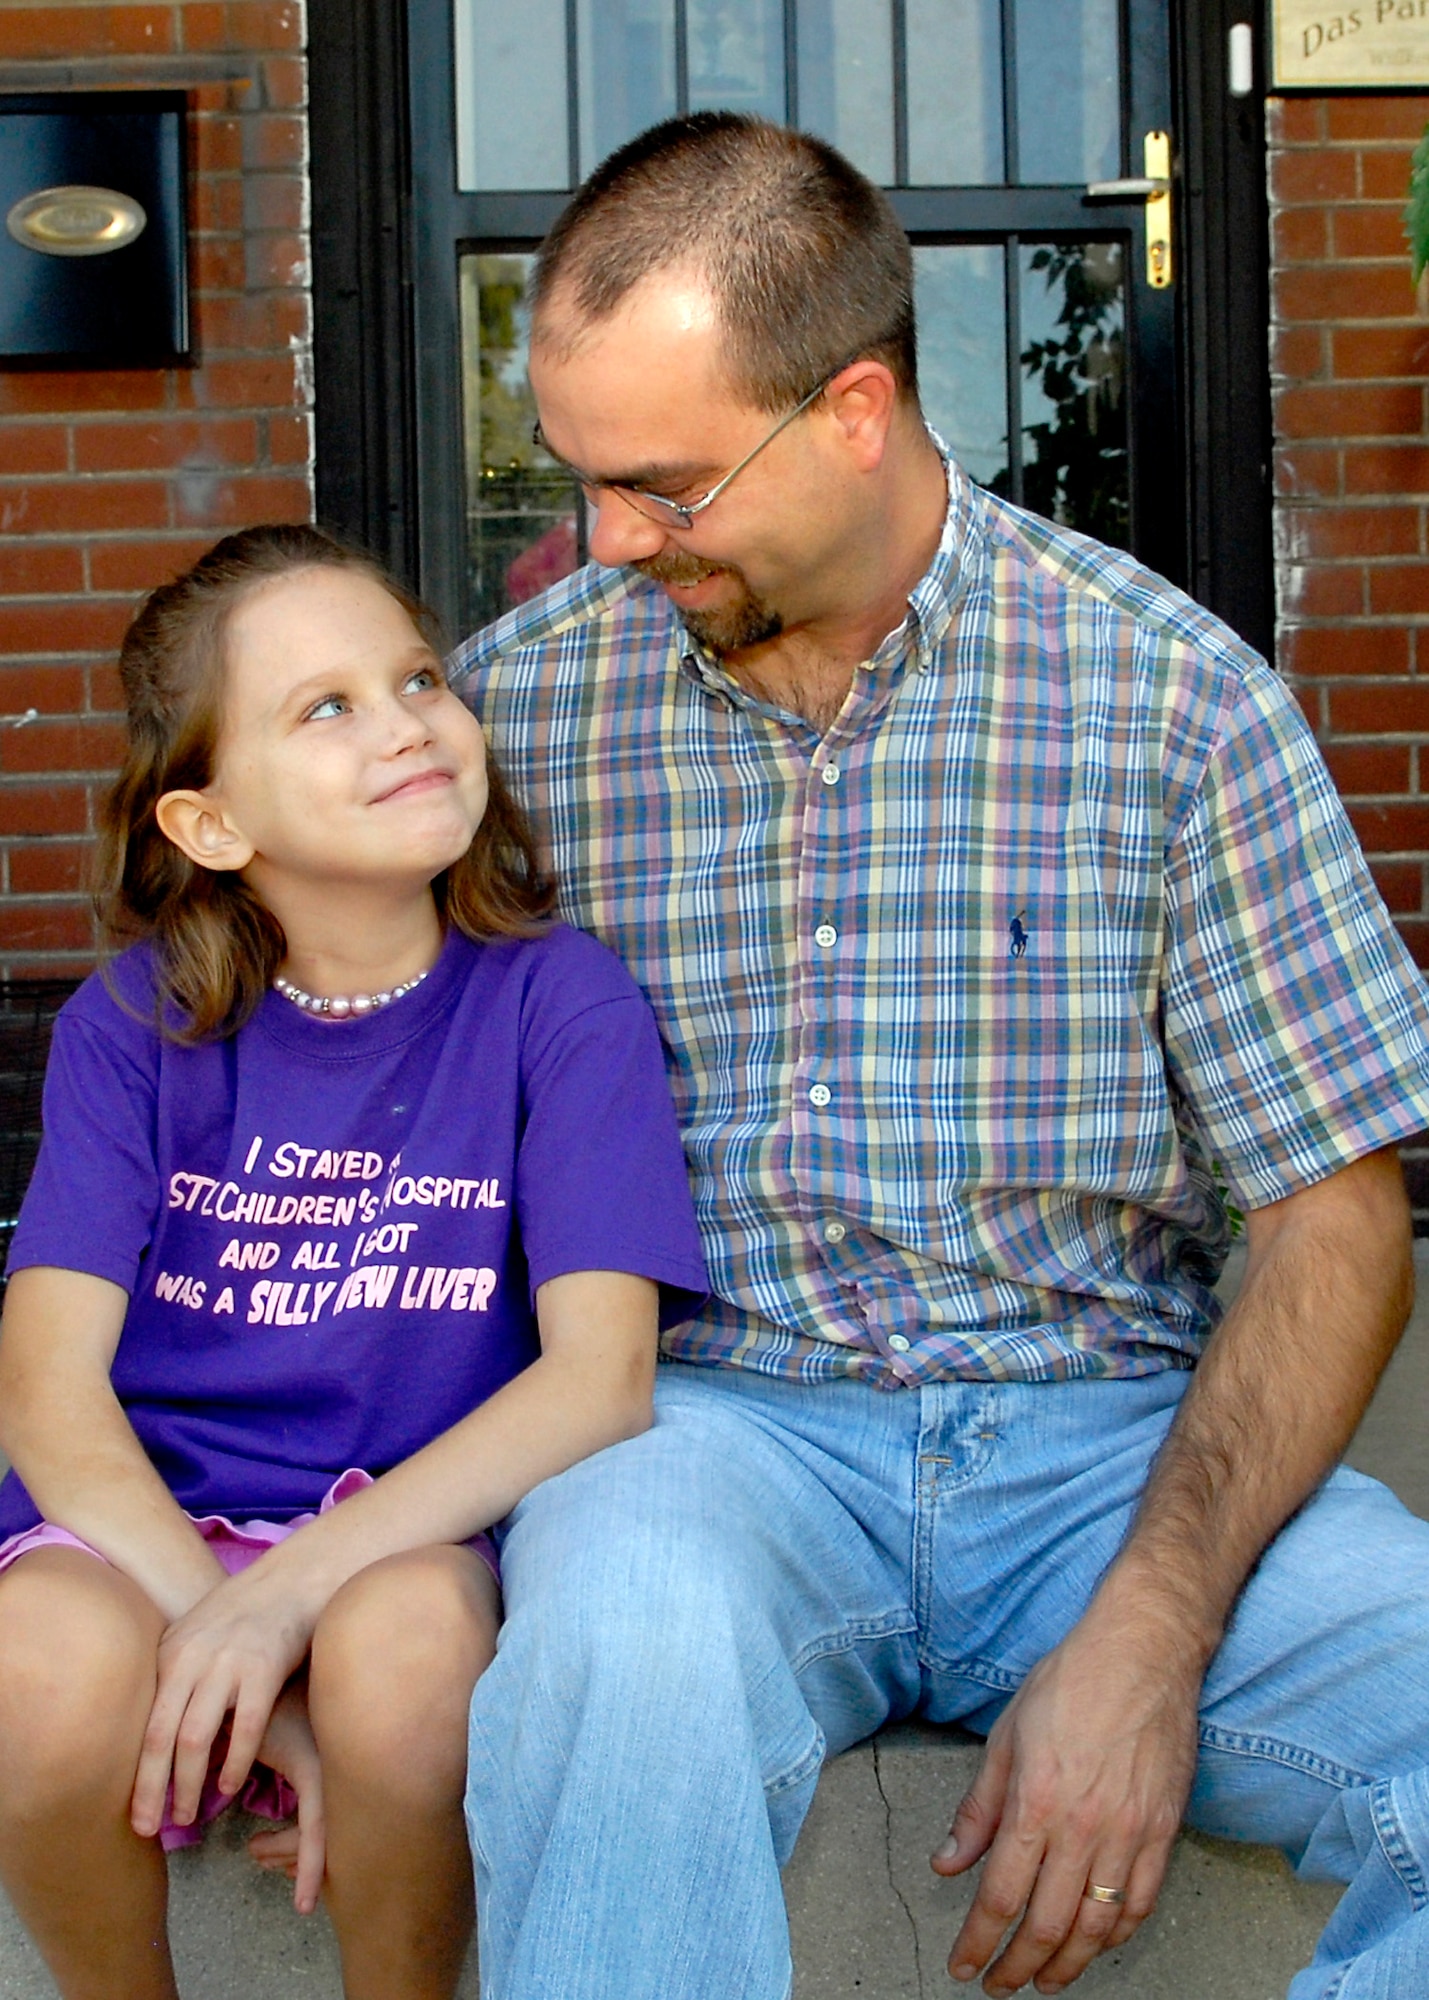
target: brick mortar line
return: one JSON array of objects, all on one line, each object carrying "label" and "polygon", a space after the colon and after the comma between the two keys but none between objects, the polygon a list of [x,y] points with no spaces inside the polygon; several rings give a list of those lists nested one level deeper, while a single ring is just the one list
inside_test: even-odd
[{"label": "brick mortar line", "polygon": [[[72,547],[78,544],[101,543],[106,546],[127,542],[161,545],[191,540],[225,524],[199,521],[186,528],[163,528],[147,532],[141,529],[127,529],[96,531],[55,531],[50,546]],[[13,548],[27,547],[39,537],[19,536],[0,538],[0,553]],[[41,596],[71,595],[120,596],[125,592],[114,588],[92,589],[88,587],[80,593],[37,593]]]},{"label": "brick mortar line", "polygon": [[[63,604],[82,604],[91,609],[101,609],[118,605],[133,597],[135,591],[125,584],[97,585],[85,584],[64,590],[25,587],[12,591],[0,590],[0,606],[15,606],[41,612],[48,612]],[[200,538],[209,530],[202,525],[183,538],[187,543]],[[9,546],[0,542],[0,554]]]},{"label": "brick mortar line", "polygon": [[1359,212],[1399,211],[1406,205],[1408,194],[1408,176],[1407,171],[1404,197],[1371,196],[1356,194],[1327,194],[1294,198],[1278,197],[1269,199],[1269,210],[1272,220],[1279,215],[1314,212],[1332,214]]},{"label": "brick mortar line", "polygon": [[[37,534],[8,534],[0,537],[0,552],[14,548],[73,548],[79,543],[101,542],[106,546],[119,542],[142,542],[145,549],[152,544],[167,546],[172,542],[191,542],[197,534],[205,534],[211,526],[222,526],[222,522],[205,522],[199,521],[189,528],[75,528],[67,532],[62,528],[52,528],[43,539]],[[123,590],[96,590],[93,596],[124,596]],[[30,591],[27,596],[55,596],[50,590]]]},{"label": "brick mortar line", "polygon": [[[129,480],[157,480],[177,472],[230,470],[236,474],[269,470],[266,463],[181,460],[170,466],[141,465],[127,468],[86,469],[34,472],[0,472],[0,483],[49,488],[64,483]],[[271,405],[263,409],[240,411],[239,416],[274,414]],[[35,535],[11,536],[0,534],[0,542],[39,539]],[[285,409],[276,414],[305,413],[307,406],[295,406],[292,411]],[[270,467],[276,473],[287,469],[282,463]],[[63,536],[62,530],[49,530],[50,537]]]},{"label": "brick mortar line", "polygon": [[[219,83],[239,82],[255,88],[261,81],[261,64],[268,55],[304,56],[303,49],[286,46],[224,52],[162,52],[106,56],[64,56],[0,60],[0,90],[21,92],[66,89],[131,88],[141,82],[157,88],[200,88]],[[105,10],[95,8],[97,17]]]},{"label": "brick mortar line", "polygon": [[[144,480],[155,481],[187,472],[226,472],[236,476],[278,474],[286,468],[271,465],[264,461],[237,461],[204,457],[189,457],[169,465],[141,465],[125,468],[87,469],[35,472],[0,472],[0,484],[49,489],[61,484]],[[30,541],[29,536],[3,536],[0,541]]]},{"label": "brick mortar line", "polygon": [[[158,464],[146,463],[125,467],[87,469],[82,467],[57,471],[0,471],[0,487],[31,487],[47,490],[64,483],[89,484],[95,480],[151,479],[195,473],[228,472],[235,476],[277,476],[291,469],[301,472],[301,461],[272,461],[262,455],[252,458],[219,457],[201,451]],[[0,547],[23,540],[27,543],[41,541],[40,533],[28,535],[0,535]],[[44,530],[44,538],[51,542],[64,539],[63,529]]]}]

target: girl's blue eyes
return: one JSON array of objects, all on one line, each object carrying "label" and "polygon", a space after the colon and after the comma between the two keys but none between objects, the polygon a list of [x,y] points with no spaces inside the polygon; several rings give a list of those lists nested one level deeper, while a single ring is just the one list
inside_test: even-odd
[{"label": "girl's blue eyes", "polygon": [[[346,695],[334,694],[322,698],[307,710],[303,720],[325,719],[345,712],[349,704]],[[406,694],[433,690],[441,684],[437,671],[425,668],[414,671],[403,683],[402,692]]]}]

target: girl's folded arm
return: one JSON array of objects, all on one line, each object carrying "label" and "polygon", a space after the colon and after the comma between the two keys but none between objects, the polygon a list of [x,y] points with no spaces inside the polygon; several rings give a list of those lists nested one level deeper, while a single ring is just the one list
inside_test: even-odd
[{"label": "girl's folded arm", "polygon": [[647,1279],[619,1272],[587,1271],[557,1277],[539,1287],[536,1298],[542,1352],[534,1362],[456,1424],[365,1489],[306,1525],[218,1587],[166,1633],[160,1652],[160,1679],[136,1784],[135,1817],[148,1823],[163,1795],[177,1736],[194,1743],[210,1719],[215,1732],[228,1702],[233,1703],[230,1748],[219,1780],[225,1792],[238,1790],[254,1757],[276,1693],[304,1655],[322,1609],[348,1578],[382,1557],[430,1544],[459,1542],[504,1516],[529,1489],[599,1449],[649,1428],[657,1345],[658,1287]]},{"label": "girl's folded arm", "polygon": [[223,1577],[223,1571],[153,1468],[111,1386],[110,1371],[127,1311],[128,1294],[107,1279],[71,1270],[36,1265],[22,1269],[9,1280],[0,1327],[0,1443],[42,1516],[84,1540],[137,1583],[169,1620],[178,1619]]},{"label": "girl's folded arm", "polygon": [[340,1508],[331,1510],[262,1560],[285,1572],[316,1614],[342,1581],[381,1556],[430,1543],[460,1541],[503,1517],[531,1488],[594,1452],[650,1427],[658,1334],[658,1287],[649,1280],[619,1272],[587,1271],[551,1279],[535,1295],[542,1354],[461,1421]]}]

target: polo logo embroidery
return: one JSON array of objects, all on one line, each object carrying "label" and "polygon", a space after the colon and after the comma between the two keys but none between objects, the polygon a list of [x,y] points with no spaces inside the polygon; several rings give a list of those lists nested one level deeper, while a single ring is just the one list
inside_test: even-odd
[{"label": "polo logo embroidery", "polygon": [[1023,924],[1024,911],[1019,913],[1012,918],[1009,925],[1010,942],[1008,955],[1012,958],[1020,958],[1025,955],[1029,939],[1029,935]]}]

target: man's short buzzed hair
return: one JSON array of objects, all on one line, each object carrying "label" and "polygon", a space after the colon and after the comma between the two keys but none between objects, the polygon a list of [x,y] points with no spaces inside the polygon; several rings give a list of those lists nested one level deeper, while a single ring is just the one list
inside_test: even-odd
[{"label": "man's short buzzed hair", "polygon": [[874,357],[889,366],[903,395],[916,399],[916,344],[911,246],[886,197],[831,146],[810,135],[739,113],[701,112],[653,126],[610,156],[582,185],[541,246],[533,284],[534,339],[552,340],[543,316],[556,301],[582,328],[609,318],[632,288],[656,271],[690,266],[707,280],[728,341],[728,364],[733,386],[755,406],[773,412],[789,408],[853,358]]}]

